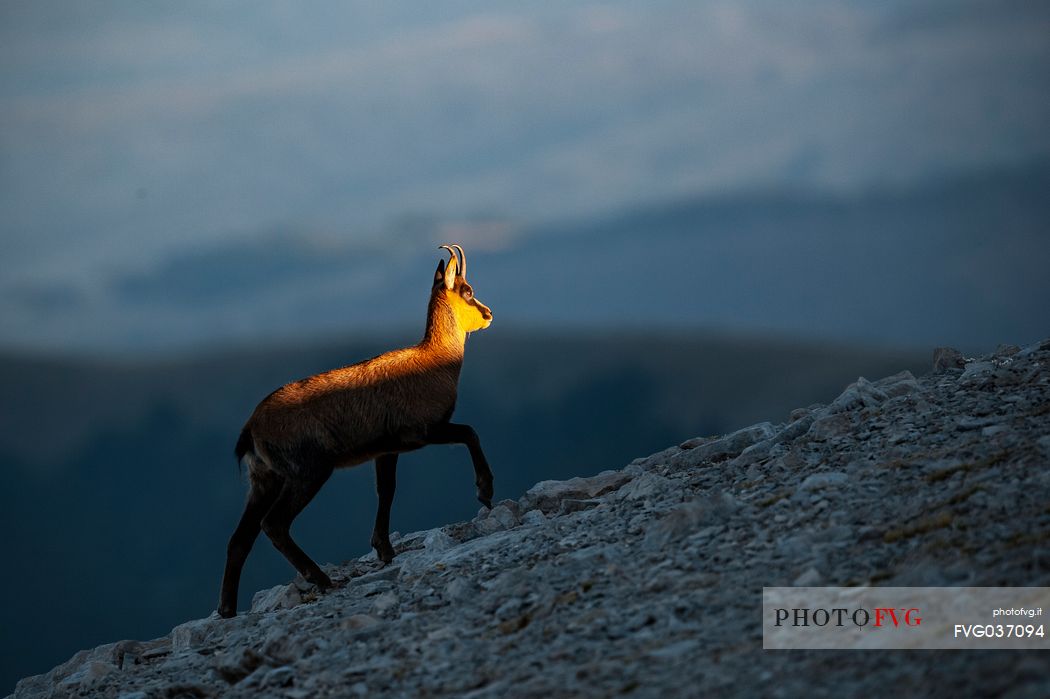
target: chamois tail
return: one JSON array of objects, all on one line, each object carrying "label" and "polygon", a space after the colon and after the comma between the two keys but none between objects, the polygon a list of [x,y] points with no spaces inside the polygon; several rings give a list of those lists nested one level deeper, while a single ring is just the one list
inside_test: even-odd
[{"label": "chamois tail", "polygon": [[235,453],[239,469],[244,459],[245,455],[253,451],[254,447],[254,442],[250,431],[246,425],[241,432],[235,446]]}]

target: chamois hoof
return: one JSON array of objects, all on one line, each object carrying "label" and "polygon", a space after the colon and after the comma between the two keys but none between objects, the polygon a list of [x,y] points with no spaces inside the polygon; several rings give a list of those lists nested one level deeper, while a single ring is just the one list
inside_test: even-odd
[{"label": "chamois hoof", "polygon": [[230,607],[226,605],[221,604],[217,610],[218,615],[222,618],[226,619],[233,618],[237,613],[235,608]]},{"label": "chamois hoof", "polygon": [[490,510],[492,509],[492,498],[494,494],[492,483],[490,482],[481,482],[477,483],[477,500]]},{"label": "chamois hoof", "polygon": [[391,563],[395,555],[394,550],[388,539],[386,540],[373,539],[371,545],[376,552],[379,559],[382,563],[387,564]]},{"label": "chamois hoof", "polygon": [[319,590],[323,591],[327,590],[334,585],[328,575],[320,571],[316,573],[311,575],[308,581],[316,586]]}]

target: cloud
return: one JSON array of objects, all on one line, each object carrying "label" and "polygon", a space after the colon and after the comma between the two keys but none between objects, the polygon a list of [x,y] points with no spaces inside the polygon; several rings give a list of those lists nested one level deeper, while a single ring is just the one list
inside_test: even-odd
[{"label": "cloud", "polygon": [[580,215],[688,193],[777,186],[849,189],[918,179],[1050,153],[1050,96],[1044,88],[1050,53],[1046,8],[1024,4],[938,2],[865,3],[827,0],[802,4],[749,1],[531,5],[489,3],[455,12],[337,3],[304,8],[273,3],[145,9],[130,6],[66,19],[8,16],[0,50],[0,207],[4,250],[19,261],[15,275],[145,262],[169,251],[287,222],[366,237],[407,211],[453,218],[484,211],[526,221]]}]

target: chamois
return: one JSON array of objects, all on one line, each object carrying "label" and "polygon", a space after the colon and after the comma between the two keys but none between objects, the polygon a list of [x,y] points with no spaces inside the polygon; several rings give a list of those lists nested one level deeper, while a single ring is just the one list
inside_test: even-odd
[{"label": "chamois", "polygon": [[468,425],[451,423],[467,333],[487,328],[493,319],[489,308],[477,300],[467,279],[464,249],[456,244],[439,246],[450,252],[450,261],[440,260],[433,279],[424,338],[417,345],[388,352],[362,362],[286,384],[260,402],[240,433],[235,449],[236,457],[247,464],[250,487],[242,516],[229,542],[217,613],[226,618],[236,615],[240,572],[261,529],[303,578],[323,590],[331,586],[331,580],[289,536],[290,525],[335,470],[375,459],[378,506],[371,543],[382,562],[389,563],[395,554],[389,539],[389,514],[395,490],[397,455],[431,444],[466,444],[473,462],[478,501],[491,509],[494,479],[475,430]]}]

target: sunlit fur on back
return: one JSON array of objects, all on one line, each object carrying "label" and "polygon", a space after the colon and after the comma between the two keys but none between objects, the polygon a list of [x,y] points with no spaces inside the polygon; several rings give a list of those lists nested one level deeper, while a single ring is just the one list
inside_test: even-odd
[{"label": "sunlit fur on back", "polygon": [[417,345],[384,353],[372,359],[289,383],[274,391],[259,404],[243,428],[236,450],[237,457],[247,462],[251,487],[244,514],[230,541],[219,609],[223,617],[235,614],[240,571],[260,528],[306,579],[326,588],[331,582],[291,539],[287,528],[334,470],[376,459],[377,487],[380,502],[372,543],[381,559],[388,562],[394,555],[388,536],[389,507],[392,501],[397,454],[434,443],[464,443],[471,451],[479,500],[491,507],[492,475],[475,432],[468,426],[451,423],[467,334],[490,326],[492,311],[478,301],[465,277],[466,261],[461,247],[452,245],[449,263],[440,262],[434,277],[424,337]]}]

